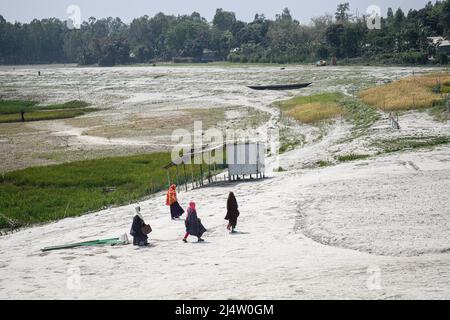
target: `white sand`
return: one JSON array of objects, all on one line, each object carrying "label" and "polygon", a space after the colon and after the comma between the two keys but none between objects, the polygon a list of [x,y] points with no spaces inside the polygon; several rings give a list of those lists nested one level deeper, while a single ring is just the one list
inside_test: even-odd
[{"label": "white sand", "polygon": [[[306,169],[314,161],[332,159],[337,154],[370,152],[371,140],[409,136],[419,131],[430,136],[449,134],[449,123],[435,123],[426,113],[407,113],[399,119],[403,130],[396,132],[387,128],[385,119],[380,120],[368,134],[343,144],[351,129],[348,124],[336,122],[322,141],[313,142],[317,132],[309,127],[301,128],[307,137],[307,145],[282,155],[279,163],[268,163],[271,169],[279,165],[290,171],[277,173],[270,170],[266,180],[221,185],[179,193],[179,200],[184,207],[191,198],[197,202],[198,212],[208,230],[204,244],[180,242],[185,230],[183,222],[170,220],[164,192],[140,203],[144,215],[155,231],[150,236],[151,248],[138,248],[131,246],[81,248],[41,253],[39,248],[58,244],[118,236],[129,231],[135,205],[124,206],[23,230],[0,238],[0,299],[117,299],[308,299],[336,298],[341,299],[450,299],[450,201],[448,195],[450,184],[450,145],[440,146],[430,150],[410,151],[317,169]],[[238,223],[239,234],[231,235],[226,230],[225,212],[226,198],[229,191],[234,191],[240,205],[241,216]],[[275,115],[276,111],[255,98],[254,92],[244,97],[237,95],[232,103],[255,107]],[[411,71],[405,69],[385,70],[380,68],[367,70],[375,79],[395,75],[399,77]],[[200,78],[208,71],[209,79],[219,79],[227,70],[218,70],[195,69],[194,73]],[[70,287],[76,267],[80,272],[80,289]],[[135,72],[146,72],[146,69],[122,68],[119,72],[123,78]],[[173,68],[170,75],[182,77],[185,70]],[[281,97],[269,93],[261,100],[270,101]],[[177,99],[184,93],[188,96],[189,88],[180,88]],[[108,72],[101,69],[87,69],[86,73]],[[200,91],[195,102],[202,101]],[[239,69],[236,76],[247,73]],[[55,128],[61,134],[66,128]],[[79,68],[65,71],[77,73]]]},{"label": "white sand", "polygon": [[[196,199],[199,214],[209,231],[205,235],[206,243],[197,245],[192,238],[188,244],[180,242],[184,229],[182,221],[171,222],[162,192],[141,203],[144,215],[153,227],[150,248],[139,249],[134,246],[82,248],[42,253],[38,250],[45,246],[81,240],[113,237],[128,232],[133,214],[133,206],[125,206],[24,230],[0,239],[0,298],[62,299],[97,298],[148,298],[152,299],[207,298],[292,299],[315,298],[374,298],[379,299],[450,298],[450,229],[449,200],[446,191],[450,185],[450,148],[446,146],[430,151],[400,154],[325,168],[278,173],[263,181],[212,187],[180,193],[182,206],[190,199]],[[231,235],[226,231],[224,221],[226,197],[229,190],[235,190],[242,214],[238,227],[241,234]],[[71,266],[81,270],[81,290],[69,290],[67,284]],[[381,269],[380,290],[369,290],[367,285],[370,275],[368,267]],[[419,170],[407,166],[412,161]]]}]

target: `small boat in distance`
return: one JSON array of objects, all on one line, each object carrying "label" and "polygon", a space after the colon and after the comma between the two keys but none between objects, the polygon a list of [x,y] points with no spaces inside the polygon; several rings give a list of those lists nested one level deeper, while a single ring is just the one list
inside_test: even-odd
[{"label": "small boat in distance", "polygon": [[248,86],[248,88],[255,90],[289,90],[303,88],[307,87],[313,83],[299,83],[297,84],[293,84],[273,85],[266,85],[252,86]]}]

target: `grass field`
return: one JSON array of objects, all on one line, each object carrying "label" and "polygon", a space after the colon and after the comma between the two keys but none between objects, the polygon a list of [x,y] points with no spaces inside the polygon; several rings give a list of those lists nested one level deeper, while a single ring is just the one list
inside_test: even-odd
[{"label": "grass field", "polygon": [[397,151],[418,149],[425,148],[430,148],[441,145],[450,143],[450,137],[446,136],[426,137],[421,137],[419,136],[415,137],[406,137],[395,139],[389,140],[375,141],[372,145],[381,149],[380,154],[385,153],[397,152]]},{"label": "grass field", "polygon": [[[167,171],[161,167],[170,162],[170,153],[164,152],[144,155],[108,158],[67,163],[43,167],[34,167],[7,173],[0,177],[0,228],[9,227],[8,219],[12,219],[20,225],[24,225],[55,220],[67,217],[80,215],[84,213],[101,209],[108,206],[130,203],[167,187]],[[188,181],[191,181],[191,170],[197,178],[200,173],[200,165],[186,165]],[[175,174],[175,168],[170,169],[172,182],[176,183]],[[184,183],[184,173],[180,169],[179,184]],[[208,173],[205,166],[204,173]]]},{"label": "grass field", "polygon": [[319,122],[320,121],[334,118],[343,114],[344,110],[339,102],[344,96],[340,93],[325,93],[309,96],[300,96],[284,101],[278,103],[279,108],[288,116],[293,118],[301,122],[310,124]]},{"label": "grass field", "polygon": [[344,108],[345,112],[344,112],[346,119],[353,123],[357,129],[364,129],[369,127],[379,119],[380,115],[378,111],[374,108],[357,99],[346,97],[340,101],[341,106]]},{"label": "grass field", "polygon": [[43,105],[38,105],[38,102],[34,101],[14,100],[0,100],[0,123],[22,122],[21,112],[24,112],[25,121],[33,121],[48,120],[72,118],[82,115],[88,112],[97,111],[93,108],[87,108],[89,104],[83,101],[74,100],[63,104]]},{"label": "grass field", "polygon": [[350,154],[346,155],[340,155],[336,157],[337,160],[341,162],[347,162],[351,161],[360,160],[366,159],[370,157],[370,155],[362,154]]},{"label": "grass field", "polygon": [[415,76],[406,78],[387,84],[365,90],[359,93],[359,98],[364,102],[372,106],[388,111],[393,111],[429,108],[442,103],[442,98],[441,94],[445,94],[450,92],[450,74],[433,74],[435,75]]},{"label": "grass field", "polygon": [[293,98],[289,100],[278,102],[277,105],[282,111],[286,115],[304,123],[312,124],[316,124],[324,120],[328,120],[336,117],[343,116],[358,128],[365,128],[371,125],[380,118],[376,109],[366,104],[358,99],[347,97],[340,93],[324,93],[308,96],[301,96]]}]

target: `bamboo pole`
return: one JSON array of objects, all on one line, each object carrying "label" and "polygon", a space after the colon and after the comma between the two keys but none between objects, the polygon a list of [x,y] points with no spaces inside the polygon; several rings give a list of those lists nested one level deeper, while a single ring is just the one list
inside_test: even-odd
[{"label": "bamboo pole", "polygon": [[177,188],[179,185],[179,174],[178,165],[176,165],[176,174]]},{"label": "bamboo pole", "polygon": [[208,157],[209,155],[208,170],[209,175],[208,180],[210,184],[211,182],[212,177],[211,174],[211,152],[213,151],[209,151]]},{"label": "bamboo pole", "polygon": [[167,174],[168,188],[170,187],[170,176],[169,169],[166,170]]},{"label": "bamboo pole", "polygon": [[186,193],[188,190],[188,181],[186,173],[186,166],[184,162],[183,163],[184,178],[185,188]]},{"label": "bamboo pole", "polygon": [[192,187],[194,190],[194,178],[193,169],[193,165],[191,165],[191,179]]},{"label": "bamboo pole", "polygon": [[203,185],[203,164],[200,164],[200,185]]}]

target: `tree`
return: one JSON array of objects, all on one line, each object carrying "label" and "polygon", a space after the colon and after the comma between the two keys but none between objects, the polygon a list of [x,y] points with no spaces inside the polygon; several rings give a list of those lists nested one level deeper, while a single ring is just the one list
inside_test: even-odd
[{"label": "tree", "polygon": [[388,8],[386,22],[387,22],[387,26],[391,26],[394,22],[394,13],[392,8]]},{"label": "tree", "polygon": [[81,64],[93,64],[108,65],[121,64],[130,62],[130,52],[132,62],[147,62],[153,60],[168,61],[174,56],[201,57],[205,49],[215,50],[221,58],[228,58],[233,61],[274,62],[306,62],[317,58],[324,59],[334,54],[341,58],[362,57],[367,60],[374,59],[393,62],[423,63],[426,54],[436,54],[429,45],[427,37],[434,36],[450,36],[450,0],[428,2],[422,9],[409,10],[407,15],[401,10],[388,9],[386,18],[381,19],[381,30],[368,30],[363,20],[351,18],[349,2],[338,4],[334,17],[329,15],[313,18],[309,25],[299,24],[287,7],[273,19],[268,19],[262,14],[256,14],[254,20],[248,23],[237,20],[233,12],[217,9],[211,24],[196,11],[189,15],[174,16],[158,13],[152,17],[144,16],[135,19],[129,24],[125,24],[118,18],[111,17],[102,19],[91,17],[82,23],[80,30],[69,30],[65,22],[57,19],[35,19],[28,23],[10,23],[0,16],[0,63],[8,64],[77,62]]},{"label": "tree", "polygon": [[179,22],[168,31],[166,41],[169,50],[172,50],[173,54],[188,57],[200,57],[202,54],[204,49],[208,47],[211,36],[209,25],[203,20],[198,20],[196,16],[182,16],[178,18]]},{"label": "tree", "polygon": [[278,14],[276,16],[276,21],[281,21],[289,23],[293,21],[293,19],[291,15],[290,10],[288,8],[284,8],[281,14],[282,15]]},{"label": "tree", "polygon": [[398,9],[395,14],[394,19],[394,27],[398,29],[401,27],[405,19],[405,15],[401,8],[398,8]]},{"label": "tree", "polygon": [[348,2],[337,5],[337,9],[335,15],[336,21],[341,23],[349,21],[351,15],[348,13],[350,9],[350,5]]},{"label": "tree", "polygon": [[444,33],[448,36],[450,36],[450,0],[447,0],[443,2],[442,10],[442,14],[440,19],[440,23],[441,23],[444,29]]},{"label": "tree", "polygon": [[231,31],[236,21],[235,13],[227,11],[225,11],[221,8],[219,8],[218,10],[217,8],[215,15],[213,19],[213,26],[217,27],[220,31]]}]

